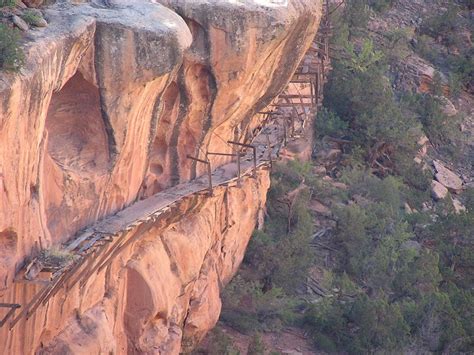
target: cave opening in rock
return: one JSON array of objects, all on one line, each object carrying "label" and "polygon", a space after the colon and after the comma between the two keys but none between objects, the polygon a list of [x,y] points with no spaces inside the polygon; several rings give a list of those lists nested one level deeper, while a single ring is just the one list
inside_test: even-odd
[{"label": "cave opening in rock", "polygon": [[48,134],[48,141],[47,146],[48,152],[55,162],[64,169],[72,170],[79,173],[88,172],[94,172],[98,173],[106,171],[109,160],[109,151],[107,133],[100,106],[100,98],[98,88],[86,80],[79,71],[67,82],[61,90],[53,94],[46,121],[46,127]]}]

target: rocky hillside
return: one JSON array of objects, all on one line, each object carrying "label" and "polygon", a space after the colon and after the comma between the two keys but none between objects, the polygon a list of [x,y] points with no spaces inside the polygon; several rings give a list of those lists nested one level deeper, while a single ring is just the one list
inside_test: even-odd
[{"label": "rocky hillside", "polygon": [[[317,32],[323,3],[312,0],[268,1],[146,0],[85,1],[0,1],[1,68],[0,75],[0,290],[1,354],[54,353],[152,353],[173,354],[191,349],[217,321],[220,309],[219,291],[237,269],[257,219],[262,210],[269,183],[268,172],[262,167],[236,184],[234,179],[237,169],[229,154],[235,154],[237,149],[226,141],[250,142],[262,117],[260,113],[286,85]],[[212,178],[227,184],[214,188],[212,198],[205,193],[206,185],[199,178],[209,165],[215,170]],[[227,155],[207,155],[213,151]]]},{"label": "rocky hillside", "polygon": [[325,86],[323,106],[315,120],[313,158],[309,161],[290,161],[274,166],[266,208],[265,227],[254,233],[239,273],[225,290],[219,327],[210,334],[197,353],[202,354],[270,354],[274,353],[293,354],[441,353],[445,354],[470,353],[474,350],[473,335],[474,295],[472,291],[474,266],[473,111],[472,1],[345,0],[331,2],[332,43],[330,49],[333,69]]}]

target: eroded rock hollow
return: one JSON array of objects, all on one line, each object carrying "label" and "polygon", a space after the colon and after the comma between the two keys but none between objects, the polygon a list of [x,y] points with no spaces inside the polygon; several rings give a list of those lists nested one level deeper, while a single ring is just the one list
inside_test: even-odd
[{"label": "eroded rock hollow", "polygon": [[[316,0],[214,0],[126,0],[94,1],[62,1],[43,9],[49,27],[31,31],[25,43],[26,65],[18,75],[0,73],[0,302],[26,305],[43,285],[18,281],[18,271],[40,251],[60,245],[102,219],[178,184],[190,181],[204,174],[206,166],[187,156],[205,159],[206,152],[233,153],[228,140],[245,142],[251,139],[257,116],[286,85],[317,32],[321,11],[321,2]],[[245,177],[237,187],[215,187],[213,197],[204,194],[190,195],[179,203],[165,217],[138,224],[123,233],[137,236],[111,263],[82,283],[58,291],[33,313],[25,315],[14,328],[7,324],[0,328],[1,354],[63,353],[154,353],[173,354],[191,349],[218,320],[220,309],[219,291],[237,270],[265,199],[269,178],[266,169],[259,169],[257,177]],[[210,156],[212,166],[217,167],[231,161],[227,156]]]}]

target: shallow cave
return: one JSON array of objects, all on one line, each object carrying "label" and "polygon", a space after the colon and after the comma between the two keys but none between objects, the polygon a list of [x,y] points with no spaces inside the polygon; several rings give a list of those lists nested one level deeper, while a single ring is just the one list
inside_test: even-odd
[{"label": "shallow cave", "polygon": [[99,89],[85,79],[81,73],[77,72],[64,86],[61,90],[53,94],[47,116],[46,127],[48,134],[48,142],[47,149],[49,154],[57,164],[63,168],[77,172],[102,172],[106,170],[109,162],[109,149],[106,129],[100,106]]}]

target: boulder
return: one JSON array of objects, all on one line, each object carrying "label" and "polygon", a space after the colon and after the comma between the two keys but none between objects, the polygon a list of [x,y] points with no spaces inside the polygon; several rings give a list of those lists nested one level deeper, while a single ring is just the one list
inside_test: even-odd
[{"label": "boulder", "polygon": [[454,105],[448,98],[444,97],[442,97],[441,100],[442,105],[441,109],[444,114],[449,117],[455,116],[458,112]]},{"label": "boulder", "polygon": [[327,171],[325,167],[322,165],[318,165],[313,168],[313,172],[315,175],[322,176],[326,175]]},{"label": "boulder", "polygon": [[332,184],[331,185],[335,188],[343,190],[347,190],[348,188],[347,184],[341,182],[335,181],[330,183]]},{"label": "boulder", "polygon": [[317,155],[317,158],[327,164],[335,163],[340,157],[342,153],[343,152],[339,149],[334,148],[325,150],[320,151]]},{"label": "boulder", "polygon": [[426,135],[422,135],[418,141],[417,143],[419,147],[420,147],[414,160],[415,160],[415,162],[419,164],[421,163],[423,158],[426,156],[428,149],[429,144],[430,142],[427,136]]},{"label": "boulder", "polygon": [[437,181],[435,180],[433,180],[431,186],[431,194],[434,200],[438,201],[439,200],[443,199],[447,196],[448,192],[448,189],[443,185]]},{"label": "boulder", "polygon": [[319,201],[317,200],[312,200],[310,203],[310,209],[315,212],[324,216],[329,216],[332,214],[330,209]]},{"label": "boulder", "polygon": [[29,27],[27,23],[22,19],[18,16],[13,14],[12,19],[13,24],[21,30],[24,31],[28,31]]},{"label": "boulder", "polygon": [[456,193],[462,190],[463,183],[460,177],[447,168],[440,162],[435,160],[433,164],[436,170],[435,179],[451,191]]},{"label": "boulder", "polygon": [[454,198],[453,197],[452,202],[455,212],[459,214],[459,213],[467,211],[466,210],[466,208],[458,199]]},{"label": "boulder", "polygon": [[419,139],[417,143],[420,146],[424,146],[429,143],[429,138],[425,135],[423,134]]}]

